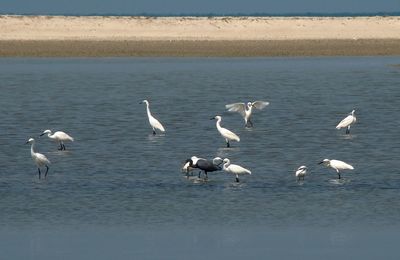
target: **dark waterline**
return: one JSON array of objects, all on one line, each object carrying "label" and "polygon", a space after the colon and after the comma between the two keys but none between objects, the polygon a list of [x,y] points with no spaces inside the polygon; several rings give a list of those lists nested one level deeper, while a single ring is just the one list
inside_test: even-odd
[{"label": "dark waterline", "polygon": [[[374,259],[385,254],[385,259],[396,259],[400,215],[399,191],[400,187],[398,130],[399,114],[399,57],[343,57],[339,58],[306,58],[198,59],[180,58],[36,59],[0,59],[0,115],[1,121],[0,150],[0,214],[1,254],[8,259],[51,259],[60,258],[89,259],[131,258],[152,259],[163,256],[167,259],[184,259],[188,254],[199,259],[204,256],[235,259],[272,257],[288,259],[299,256],[315,259],[341,257],[351,259]],[[253,175],[243,177],[241,183],[235,184],[234,177],[223,173],[209,174],[210,181],[206,183],[192,183],[179,172],[183,161],[191,155],[210,158],[216,156],[225,157],[252,170]],[[253,130],[244,129],[240,115],[225,112],[224,104],[258,99],[272,103],[266,109],[255,113]],[[37,150],[47,155],[52,163],[47,180],[39,180],[29,152],[29,146],[24,144],[29,137],[37,138]],[[222,125],[236,132],[242,139],[228,150],[209,118],[217,114],[223,115]],[[77,140],[66,144],[67,152],[57,152],[57,144],[39,135],[45,129],[64,130]],[[334,171],[316,165],[323,158],[340,159],[352,164],[356,170],[343,173],[343,181],[338,182]],[[152,112],[166,126],[167,134],[153,137],[145,113],[145,107],[137,103],[146,98],[150,100]],[[357,111],[358,121],[349,137],[335,129],[336,124],[353,109]],[[293,170],[304,164],[311,170],[303,183],[296,183]]]}]

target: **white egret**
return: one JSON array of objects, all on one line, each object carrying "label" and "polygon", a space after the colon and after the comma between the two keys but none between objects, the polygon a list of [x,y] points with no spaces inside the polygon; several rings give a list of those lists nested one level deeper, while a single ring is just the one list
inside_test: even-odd
[{"label": "white egret", "polygon": [[145,103],[146,105],[147,113],[149,122],[153,130],[153,135],[156,135],[156,129],[162,131],[160,132],[165,132],[165,129],[161,123],[154,117],[152,115],[149,108],[149,104],[148,100],[144,100],[140,103]]},{"label": "white egret", "polygon": [[247,104],[243,103],[237,103],[229,104],[225,106],[228,111],[233,112],[237,112],[241,114],[244,119],[245,122],[245,126],[248,127],[248,126],[252,127],[253,125],[252,121],[250,119],[251,116],[254,108],[261,110],[262,109],[269,105],[269,102],[261,101],[255,101],[253,102],[248,102]]},{"label": "white egret", "polygon": [[223,161],[223,170],[229,173],[237,175],[236,176],[236,182],[239,182],[239,175],[251,174],[251,171],[240,166],[235,164],[231,164],[229,159],[225,158]]},{"label": "white egret", "polygon": [[353,111],[345,118],[336,126],[336,129],[346,128],[346,134],[349,134],[350,132],[350,128],[352,124],[356,123],[356,119],[357,121],[355,114],[355,110],[351,110]]},{"label": "white egret", "polygon": [[[200,170],[204,171],[206,177],[204,178],[208,179],[208,172],[212,172],[222,170],[222,169],[221,165],[223,161],[222,158],[218,157],[216,157],[212,160],[208,160],[200,158],[198,158],[194,156],[196,158],[194,161],[191,159],[187,159],[186,162],[187,162],[184,167],[185,167],[188,162],[189,164],[189,166],[188,167],[200,169]],[[201,171],[200,173],[199,171],[199,175],[198,177],[200,178]]]},{"label": "white egret", "polygon": [[239,142],[240,142],[240,138],[236,134],[229,130],[225,128],[221,127],[220,122],[221,124],[222,117],[220,116],[216,116],[212,118],[211,117],[211,121],[213,119],[217,119],[216,126],[218,130],[221,135],[225,140],[228,148],[230,147],[230,145],[229,141],[233,140]]},{"label": "white egret", "polygon": [[342,178],[341,177],[340,171],[343,170],[354,170],[354,167],[351,165],[339,160],[334,160],[324,159],[324,160],[319,163],[319,164],[323,164],[327,167],[331,167],[331,168],[335,169],[338,175],[338,179]]},{"label": "white egret", "polygon": [[74,140],[74,138],[73,138],[64,132],[60,131],[56,131],[53,135],[51,130],[45,130],[40,136],[47,134],[48,137],[53,140],[60,143],[60,147],[59,150],[66,150],[66,148],[64,142],[69,141],[73,142]]},{"label": "white egret", "polygon": [[296,176],[298,181],[302,180],[300,179],[304,180],[305,176],[307,173],[307,167],[303,165],[304,166],[301,166],[296,170],[295,175]]},{"label": "white egret", "polygon": [[38,168],[39,178],[40,180],[41,176],[41,173],[40,168],[44,166],[46,167],[46,169],[45,178],[46,178],[48,173],[50,161],[48,160],[46,156],[40,153],[35,152],[34,150],[35,140],[32,138],[30,138],[26,143],[26,144],[30,143],[31,145],[31,156],[34,162]]}]

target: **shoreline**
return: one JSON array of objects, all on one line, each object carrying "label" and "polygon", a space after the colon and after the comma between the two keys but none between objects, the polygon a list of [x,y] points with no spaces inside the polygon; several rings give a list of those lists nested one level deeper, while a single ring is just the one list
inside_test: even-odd
[{"label": "shoreline", "polygon": [[368,17],[191,17],[91,16],[30,16],[0,15],[0,57],[110,57],[114,56],[141,57],[169,56],[174,57],[240,57],[273,56],[355,56],[400,55],[400,17],[384,17],[380,16]]},{"label": "shoreline", "polygon": [[278,57],[301,56],[400,56],[400,39],[385,39],[345,40],[338,40],[329,39],[325,40],[304,40],[248,41],[176,41],[101,41],[73,40],[63,41],[55,40],[33,41],[0,41],[0,57]]}]

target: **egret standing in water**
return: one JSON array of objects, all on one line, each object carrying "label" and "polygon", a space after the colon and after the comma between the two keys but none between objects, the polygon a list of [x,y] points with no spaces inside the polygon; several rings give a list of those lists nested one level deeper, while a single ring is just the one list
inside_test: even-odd
[{"label": "egret standing in water", "polygon": [[269,105],[269,102],[261,101],[257,101],[253,102],[248,102],[247,105],[244,103],[237,103],[229,104],[225,106],[228,111],[233,112],[237,112],[241,114],[244,119],[246,128],[247,127],[252,127],[253,125],[252,121],[250,119],[251,116],[254,108],[261,110],[262,109]]},{"label": "egret standing in water", "polygon": [[350,134],[350,128],[352,124],[356,123],[356,119],[357,121],[355,114],[355,110],[351,110],[353,111],[345,118],[336,126],[336,129],[346,128],[346,134]]},{"label": "egret standing in water", "polygon": [[220,116],[216,116],[212,118],[209,120],[215,119],[217,120],[216,125],[217,129],[221,135],[225,140],[228,148],[230,147],[230,145],[229,141],[233,140],[239,142],[240,142],[240,139],[236,134],[229,130],[225,128],[221,127],[220,122],[221,124],[222,117]]},{"label": "egret standing in water", "polygon": [[149,104],[148,100],[143,100],[143,101],[139,103],[145,103],[146,105],[147,113],[149,122],[153,130],[153,135],[156,135],[156,129],[162,131],[160,132],[165,132],[165,129],[161,123],[155,118],[152,115],[149,108]]},{"label": "egret standing in water", "polygon": [[319,163],[319,164],[323,164],[327,167],[329,167],[335,169],[338,175],[338,179],[341,179],[341,176],[340,171],[343,170],[353,170],[354,168],[353,166],[342,161],[338,160],[334,160],[324,159],[324,160]]},{"label": "egret standing in water", "polygon": [[30,138],[26,143],[26,144],[30,143],[31,145],[31,156],[34,162],[38,168],[39,178],[40,180],[41,176],[41,173],[40,168],[44,166],[46,167],[46,169],[45,178],[46,178],[48,173],[50,161],[48,160],[46,156],[40,153],[35,152],[34,150],[35,140],[32,138]]},{"label": "egret standing in water", "polygon": [[303,180],[304,180],[305,176],[307,173],[307,167],[303,165],[304,166],[301,166],[296,170],[295,175],[296,176],[298,181]]},{"label": "egret standing in water", "polygon": [[69,141],[73,142],[74,140],[74,138],[73,138],[64,132],[60,131],[56,131],[53,135],[51,130],[45,130],[40,136],[47,134],[47,136],[51,139],[60,143],[60,147],[59,150],[66,150],[66,148],[64,144],[64,142]]},{"label": "egret standing in water", "polygon": [[229,173],[237,175],[236,176],[236,182],[239,182],[239,175],[251,174],[251,171],[240,166],[235,164],[231,164],[229,159],[225,158],[223,161],[223,170]]}]

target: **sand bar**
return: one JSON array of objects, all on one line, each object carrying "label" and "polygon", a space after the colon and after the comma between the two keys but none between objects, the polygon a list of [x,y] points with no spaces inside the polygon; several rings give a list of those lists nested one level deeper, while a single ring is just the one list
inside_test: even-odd
[{"label": "sand bar", "polygon": [[400,55],[400,17],[211,17],[111,17],[89,16],[82,17],[74,16],[12,16],[2,15],[0,19],[0,56],[190,56],[303,56],[326,55]]}]

